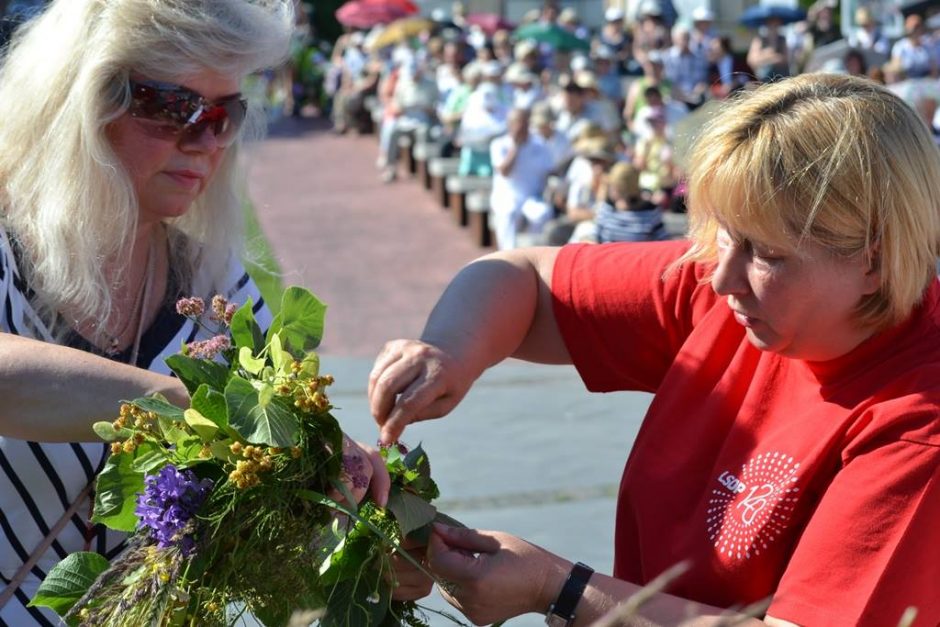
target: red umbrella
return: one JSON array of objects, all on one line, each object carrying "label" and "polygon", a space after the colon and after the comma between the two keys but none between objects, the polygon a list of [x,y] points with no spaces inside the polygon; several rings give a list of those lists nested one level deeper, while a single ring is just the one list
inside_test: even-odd
[{"label": "red umbrella", "polygon": [[355,0],[342,5],[335,13],[336,19],[345,26],[354,28],[367,29],[379,24],[389,23],[406,15],[402,9],[394,7],[387,3],[382,3],[377,0]]},{"label": "red umbrella", "polygon": [[466,16],[466,22],[470,25],[475,25],[481,28],[486,34],[491,36],[496,32],[500,30],[508,30],[512,31],[516,28],[515,24],[494,13],[477,13]]},{"label": "red umbrella", "polygon": [[410,0],[357,0],[361,3],[372,6],[381,6],[390,7],[394,9],[399,10],[405,15],[412,15],[419,12],[419,8]]}]

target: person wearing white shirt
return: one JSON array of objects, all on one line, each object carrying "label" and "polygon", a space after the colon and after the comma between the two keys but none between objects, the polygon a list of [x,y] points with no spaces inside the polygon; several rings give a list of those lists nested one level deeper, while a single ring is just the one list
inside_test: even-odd
[{"label": "person wearing white shirt", "polygon": [[508,116],[508,132],[493,141],[490,148],[494,172],[491,196],[491,214],[498,247],[501,251],[516,247],[518,231],[522,224],[527,224],[530,232],[539,233],[552,215],[553,209],[542,197],[547,178],[555,164],[553,155],[545,143],[532,137],[529,132],[530,112],[524,109],[513,109]]}]

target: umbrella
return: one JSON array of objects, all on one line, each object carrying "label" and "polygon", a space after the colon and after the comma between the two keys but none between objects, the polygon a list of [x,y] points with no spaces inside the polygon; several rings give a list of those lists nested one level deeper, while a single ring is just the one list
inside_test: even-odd
[{"label": "umbrella", "polygon": [[527,39],[547,44],[558,50],[566,51],[575,50],[590,50],[590,42],[580,38],[556,24],[548,24],[541,22],[536,22],[519,27],[514,33],[515,38],[521,40]]},{"label": "umbrella", "polygon": [[354,28],[369,29],[376,25],[389,23],[405,15],[401,9],[375,2],[367,3],[363,0],[354,0],[343,5],[336,10],[335,15],[336,19],[345,26]]},{"label": "umbrella", "polygon": [[414,16],[401,18],[391,23],[372,41],[371,50],[377,50],[400,42],[416,36],[423,32],[432,28],[434,24],[432,21],[421,17]]},{"label": "umbrella", "polygon": [[365,5],[374,6],[382,6],[391,8],[399,11],[404,15],[413,15],[419,12],[419,8],[410,0],[357,0]]},{"label": "umbrella", "polygon": [[482,29],[487,35],[491,36],[496,32],[500,30],[514,30],[517,26],[495,13],[475,13],[467,16],[465,21],[470,25],[475,25]]},{"label": "umbrella", "polygon": [[758,28],[764,25],[769,19],[778,19],[784,24],[788,24],[806,19],[806,12],[802,9],[776,5],[756,5],[748,8],[741,14],[740,23],[751,28]]}]

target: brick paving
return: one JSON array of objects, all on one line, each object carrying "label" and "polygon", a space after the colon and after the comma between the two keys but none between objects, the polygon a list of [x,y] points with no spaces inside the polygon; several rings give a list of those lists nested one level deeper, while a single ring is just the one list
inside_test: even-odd
[{"label": "brick paving", "polygon": [[325,338],[320,350],[324,355],[374,357],[384,342],[395,337],[417,337],[430,310],[449,280],[466,263],[487,251],[474,245],[469,235],[454,224],[449,214],[438,206],[416,180],[401,179],[393,184],[380,183],[376,169],[377,137],[333,134],[324,120],[283,118],[272,124],[268,138],[250,154],[250,191],[262,227],[280,263],[285,285],[296,284],[308,287],[329,305]]}]

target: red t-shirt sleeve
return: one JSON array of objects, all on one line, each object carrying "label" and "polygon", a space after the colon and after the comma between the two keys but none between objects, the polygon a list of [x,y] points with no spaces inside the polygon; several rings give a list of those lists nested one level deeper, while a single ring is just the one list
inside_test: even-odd
[{"label": "red t-shirt sleeve", "polygon": [[940,624],[940,424],[937,420],[937,403],[920,396],[904,407],[902,398],[892,402],[890,408],[876,406],[869,412],[870,426],[844,450],[841,468],[825,493],[797,545],[768,610],[769,615],[803,625],[897,625],[907,606],[917,606],[918,615],[914,625],[934,626]]},{"label": "red t-shirt sleeve", "polygon": [[553,305],[557,324],[574,363],[590,391],[638,390],[655,392],[658,386],[698,319],[715,304],[716,298],[709,285],[703,283],[704,269],[694,263],[670,271],[671,266],[687,249],[689,243],[682,241],[647,243],[620,243],[597,245],[570,245],[562,248],[556,260],[552,281]]}]

